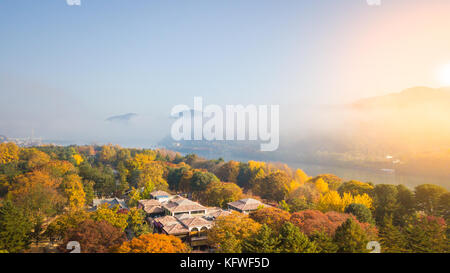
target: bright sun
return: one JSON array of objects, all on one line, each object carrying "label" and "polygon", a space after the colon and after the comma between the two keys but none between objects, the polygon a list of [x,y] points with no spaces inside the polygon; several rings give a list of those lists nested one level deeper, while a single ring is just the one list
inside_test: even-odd
[{"label": "bright sun", "polygon": [[449,64],[442,66],[439,71],[438,77],[441,84],[445,86],[450,86],[450,64]]}]

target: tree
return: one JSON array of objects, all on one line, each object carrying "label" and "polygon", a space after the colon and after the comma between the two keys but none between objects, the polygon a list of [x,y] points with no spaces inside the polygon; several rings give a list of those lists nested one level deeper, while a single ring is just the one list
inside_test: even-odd
[{"label": "tree", "polygon": [[374,216],[376,221],[379,225],[382,224],[385,218],[395,214],[398,208],[398,199],[397,201],[398,193],[398,189],[394,185],[382,184],[377,184],[374,189],[374,201],[375,205]]},{"label": "tree", "polygon": [[6,250],[10,253],[20,252],[28,248],[31,242],[30,239],[32,224],[26,216],[22,209],[15,206],[11,201],[7,200],[0,208],[0,249]]},{"label": "tree", "polygon": [[199,196],[203,203],[209,206],[214,206],[226,208],[228,202],[233,202],[240,199],[242,195],[242,191],[240,187],[233,183],[229,183],[221,182],[214,181],[208,185],[205,191]]},{"label": "tree", "polygon": [[113,208],[109,208],[107,204],[102,204],[92,215],[92,219],[96,221],[101,221],[103,220],[109,223],[115,227],[119,228],[119,230],[124,231],[128,224],[127,222],[128,218],[128,215],[119,212],[119,207],[117,206]]},{"label": "tree", "polygon": [[207,187],[210,183],[219,181],[219,179],[213,174],[209,172],[204,172],[198,171],[193,174],[193,175],[190,182],[190,187],[192,191],[196,192],[200,192],[206,190]]},{"label": "tree", "polygon": [[277,172],[271,173],[262,179],[258,182],[256,184],[253,189],[254,189],[254,193],[260,196],[265,199],[277,201],[278,202],[285,199],[289,191],[289,185],[292,179],[284,172],[279,171]]},{"label": "tree", "polygon": [[334,243],[333,238],[327,233],[323,231],[315,231],[309,237],[311,241],[315,243],[318,252],[321,253],[336,253],[338,250],[338,246]]},{"label": "tree", "polygon": [[11,142],[7,142],[9,143],[0,143],[0,164],[9,164],[7,163],[15,162],[19,160],[19,147],[15,144]]},{"label": "tree", "polygon": [[441,195],[448,191],[444,188],[436,185],[428,184],[418,185],[414,190],[415,192],[416,205],[418,209],[424,211],[428,215],[435,215],[437,209],[439,205],[439,200]]},{"label": "tree", "polygon": [[439,216],[443,217],[446,221],[450,221],[450,192],[446,192],[440,196],[437,206],[436,214]]},{"label": "tree", "polygon": [[213,228],[209,230],[208,235],[208,240],[214,245],[218,248],[218,252],[229,253],[240,253],[242,250],[241,245],[244,240],[249,237],[255,233],[260,229],[261,225],[250,218],[247,215],[235,212],[234,211],[231,215],[218,217],[215,222]]},{"label": "tree", "polygon": [[397,208],[394,213],[393,223],[396,225],[403,226],[405,225],[407,219],[409,219],[414,214],[415,210],[415,201],[413,192],[403,185],[397,185],[397,201],[398,205]]},{"label": "tree", "polygon": [[374,220],[373,220],[371,212],[365,205],[361,204],[352,203],[346,207],[344,212],[346,213],[353,214],[359,222],[373,224],[375,224]]},{"label": "tree", "polygon": [[361,253],[368,252],[366,246],[369,240],[365,232],[356,222],[353,218],[349,217],[342,225],[337,228],[334,237],[334,241],[338,248],[338,252],[345,253]]},{"label": "tree", "polygon": [[164,173],[164,169],[163,165],[159,162],[153,161],[154,162],[145,163],[139,170],[138,182],[137,186],[140,187],[148,186],[149,184],[153,184],[154,189],[159,190],[166,190],[168,189],[168,185],[164,178],[163,177]]},{"label": "tree", "polygon": [[341,186],[343,179],[335,175],[329,174],[324,174],[315,177],[309,180],[309,182],[314,183],[319,179],[321,179],[328,184],[329,189],[332,190],[337,191],[339,187],[340,186]]},{"label": "tree", "polygon": [[449,246],[449,242],[446,233],[447,227],[445,222],[443,218],[432,216],[416,216],[411,220],[405,228],[407,247],[408,250],[415,253],[439,253],[446,252],[450,250]]},{"label": "tree", "polygon": [[122,253],[184,253],[188,252],[188,248],[180,239],[176,237],[171,235],[157,234],[145,234],[128,241],[124,242],[115,252]]},{"label": "tree", "polygon": [[87,219],[74,228],[69,229],[63,242],[60,248],[60,250],[64,252],[68,250],[64,249],[69,241],[76,241],[80,243],[81,251],[83,253],[107,253],[118,247],[120,245],[125,241],[125,234],[120,229],[113,226],[106,221],[95,221]]},{"label": "tree", "polygon": [[73,229],[80,225],[84,221],[89,218],[89,214],[83,210],[79,210],[75,211],[70,211],[69,213],[65,214],[59,216],[50,223],[47,227],[43,235],[48,238],[52,242],[62,240],[66,235],[69,229]]},{"label": "tree", "polygon": [[316,206],[319,210],[326,212],[327,211],[332,211],[343,212],[347,206],[353,203],[362,204],[369,208],[373,208],[372,207],[373,200],[365,193],[361,195],[354,196],[350,193],[343,193],[342,198],[337,191],[329,191],[321,196]]},{"label": "tree", "polygon": [[402,253],[407,251],[407,244],[405,236],[402,232],[401,229],[393,225],[392,217],[386,216],[382,225],[381,226],[379,235],[380,237],[380,241],[382,252],[387,253]]},{"label": "tree", "polygon": [[218,178],[222,181],[231,182],[237,182],[240,169],[239,168],[239,162],[233,161],[229,161],[218,168],[218,169],[215,173]]},{"label": "tree", "polygon": [[251,236],[243,240],[242,245],[242,253],[273,253],[277,251],[277,248],[280,242],[277,236],[273,233],[272,229],[265,224],[263,224],[259,231]]},{"label": "tree", "polygon": [[353,195],[361,195],[366,194],[370,196],[373,192],[374,186],[368,183],[366,183],[354,180],[350,180],[352,181],[345,182],[340,185],[338,189],[338,192],[342,195],[345,193],[349,193]]},{"label": "tree", "polygon": [[272,207],[264,207],[250,213],[250,218],[261,224],[265,224],[266,225],[274,231],[279,232],[284,223],[289,221],[290,217],[291,217],[290,213],[280,209]]},{"label": "tree", "polygon": [[81,179],[82,178],[75,174],[70,174],[64,178],[63,184],[64,192],[68,200],[70,210],[78,210],[82,209],[85,205],[86,201],[86,194],[84,191],[83,184]]},{"label": "tree", "polygon": [[27,170],[31,170],[35,168],[40,167],[50,162],[50,156],[47,154],[34,148],[30,148],[28,149],[22,149],[20,152],[20,160],[25,163],[24,164],[27,169]]},{"label": "tree", "polygon": [[281,227],[280,234],[280,243],[277,247],[277,250],[282,253],[313,253],[317,252],[315,244],[309,240],[307,236],[300,231],[300,229],[289,222],[287,222]]},{"label": "tree", "polygon": [[151,230],[145,219],[146,214],[145,213],[142,209],[132,208],[129,213],[128,222],[128,226],[133,232],[135,236],[140,236],[151,232]]},{"label": "tree", "polygon": [[116,158],[116,147],[112,146],[114,145],[108,144],[110,145],[105,145],[101,147],[101,151],[98,154],[99,160],[103,163],[112,163]]}]

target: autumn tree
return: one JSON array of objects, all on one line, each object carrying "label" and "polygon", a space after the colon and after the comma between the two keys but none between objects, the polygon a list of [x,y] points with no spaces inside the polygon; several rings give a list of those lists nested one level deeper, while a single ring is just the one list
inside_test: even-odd
[{"label": "autumn tree", "polygon": [[250,218],[247,215],[235,212],[234,211],[231,215],[218,217],[215,222],[213,228],[208,231],[208,239],[211,243],[217,247],[218,252],[227,253],[240,253],[242,250],[242,241],[249,237],[255,233],[260,229],[261,225]]},{"label": "autumn tree", "polygon": [[120,207],[116,206],[112,208],[109,208],[107,204],[104,204],[97,208],[97,210],[92,214],[91,218],[96,221],[105,221],[122,231],[124,231],[128,224],[127,219],[128,221],[128,215],[123,213],[119,213],[119,208]]},{"label": "autumn tree", "polygon": [[226,208],[227,203],[233,202],[240,199],[242,195],[242,189],[234,183],[229,183],[214,181],[207,186],[206,190],[199,195],[199,199],[205,204],[209,206],[215,206],[219,207]]},{"label": "autumn tree", "polygon": [[116,251],[119,253],[185,253],[189,251],[189,249],[180,239],[176,237],[171,235],[157,234],[145,234],[128,241],[124,242]]},{"label": "autumn tree", "polygon": [[86,201],[86,194],[84,191],[84,189],[81,177],[75,174],[71,174],[67,176],[66,176],[63,181],[62,186],[64,188],[64,192],[68,200],[69,208],[71,210],[78,210],[82,209],[85,205]]},{"label": "autumn tree", "polygon": [[69,229],[74,229],[84,221],[89,218],[89,214],[83,210],[79,210],[75,211],[71,211],[65,214],[63,214],[57,217],[48,225],[43,235],[52,242],[62,240],[66,235]]},{"label": "autumn tree", "polygon": [[215,175],[222,181],[231,182],[237,182],[237,180],[239,173],[239,162],[234,161],[230,161],[226,163],[219,167],[217,171],[215,171]]},{"label": "autumn tree", "polygon": [[354,180],[350,180],[352,181],[345,182],[340,185],[338,189],[338,192],[342,195],[345,193],[349,193],[353,195],[361,195],[366,194],[370,196],[371,195],[374,188],[374,186],[368,183],[363,182]]},{"label": "autumn tree", "polygon": [[125,235],[122,230],[112,225],[106,221],[96,221],[89,219],[87,219],[75,227],[69,229],[60,248],[61,251],[66,252],[66,246],[69,241],[76,241],[80,243],[81,251],[83,253],[107,253],[118,247],[120,245],[125,241]]},{"label": "autumn tree", "polygon": [[128,226],[133,232],[135,236],[140,236],[151,232],[151,230],[148,224],[145,219],[146,214],[145,213],[142,209],[132,208],[129,213],[128,218]]},{"label": "autumn tree", "polygon": [[250,213],[250,218],[261,224],[265,224],[266,225],[273,230],[277,232],[279,231],[285,222],[288,222],[291,216],[290,213],[280,209],[272,207],[264,207]]},{"label": "autumn tree", "polygon": [[7,163],[15,162],[19,160],[19,147],[15,144],[11,142],[7,142],[9,143],[0,143],[0,164],[9,164]]},{"label": "autumn tree", "polygon": [[278,202],[284,199],[287,195],[289,190],[289,186],[291,179],[286,173],[279,171],[268,175],[262,179],[255,185],[253,189],[255,194],[260,196],[265,199],[277,201]]}]

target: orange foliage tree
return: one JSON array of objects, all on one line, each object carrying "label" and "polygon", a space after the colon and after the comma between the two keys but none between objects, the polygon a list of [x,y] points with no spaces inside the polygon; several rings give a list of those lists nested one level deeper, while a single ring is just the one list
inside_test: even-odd
[{"label": "orange foliage tree", "polygon": [[180,239],[176,237],[171,235],[157,234],[152,234],[148,233],[132,239],[131,241],[127,241],[122,244],[115,252],[122,253],[184,253],[189,251],[189,249]]}]

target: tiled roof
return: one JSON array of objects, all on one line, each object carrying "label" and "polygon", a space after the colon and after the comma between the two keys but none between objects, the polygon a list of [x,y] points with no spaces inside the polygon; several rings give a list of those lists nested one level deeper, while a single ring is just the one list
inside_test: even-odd
[{"label": "tiled roof", "polygon": [[154,219],[155,222],[159,222],[161,225],[166,226],[174,224],[176,224],[178,221],[175,217],[171,216],[162,216],[164,217],[159,217]]},{"label": "tiled roof", "polygon": [[211,222],[201,217],[192,217],[188,218],[180,219],[180,222],[186,227],[190,229],[191,228],[197,227],[198,228],[205,227],[209,227],[211,226]]},{"label": "tiled roof", "polygon": [[227,204],[230,206],[236,208],[243,211],[250,210],[255,210],[259,207],[262,206],[266,207],[269,205],[266,205],[259,201],[255,199],[249,198],[245,198],[247,199],[243,199],[233,202]]},{"label": "tiled roof", "polygon": [[186,228],[186,227],[179,223],[174,223],[176,224],[167,225],[163,227],[163,231],[170,235],[181,234],[185,233],[189,233],[189,229]]},{"label": "tiled roof", "polygon": [[161,204],[158,200],[152,199],[146,199],[144,200],[139,200],[138,203],[142,206],[144,211],[147,213],[160,213],[164,212],[164,210],[161,205]]},{"label": "tiled roof", "polygon": [[197,203],[182,197],[178,196],[164,203],[163,202],[163,206],[170,211],[175,213],[176,212],[192,211],[201,210],[205,210],[207,209],[203,206]]}]

